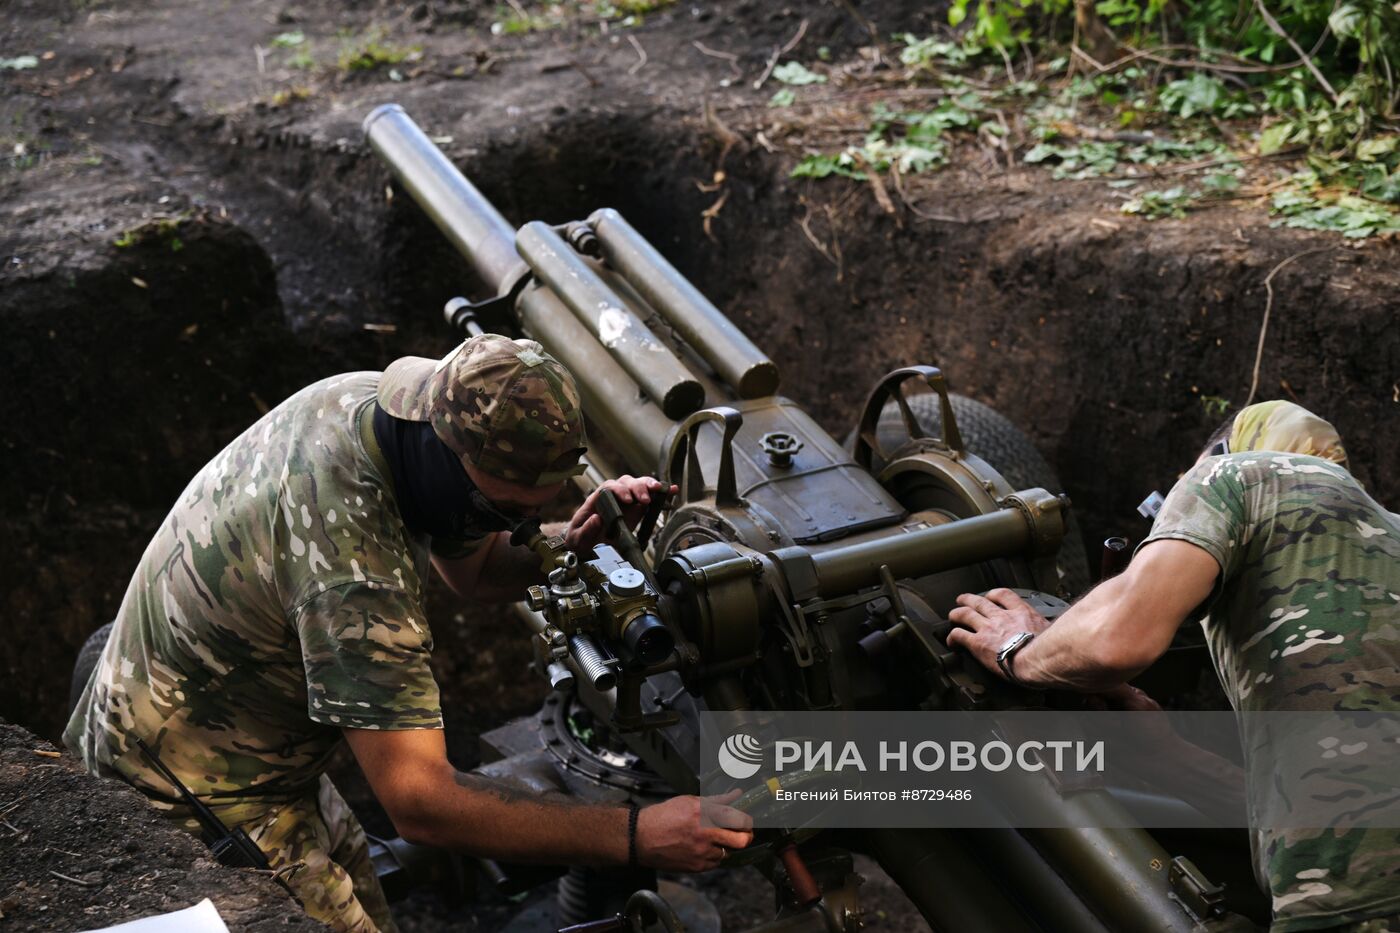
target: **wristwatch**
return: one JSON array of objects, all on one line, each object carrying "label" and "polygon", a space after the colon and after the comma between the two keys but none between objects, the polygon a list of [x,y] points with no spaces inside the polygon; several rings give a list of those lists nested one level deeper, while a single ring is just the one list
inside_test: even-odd
[{"label": "wristwatch", "polygon": [[1013,671],[1012,664],[1015,654],[1031,642],[1035,637],[1035,633],[1028,631],[1022,631],[1010,637],[1002,646],[996,654],[996,662],[999,668],[1008,681],[1018,686],[1026,686],[1016,676]]}]

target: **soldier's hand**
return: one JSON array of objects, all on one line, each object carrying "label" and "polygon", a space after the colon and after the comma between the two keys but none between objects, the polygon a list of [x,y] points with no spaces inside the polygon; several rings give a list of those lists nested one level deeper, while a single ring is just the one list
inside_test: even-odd
[{"label": "soldier's hand", "polygon": [[984,596],[965,592],[957,598],[958,606],[949,613],[949,620],[959,627],[948,632],[947,643],[950,647],[965,649],[992,672],[1002,676],[995,659],[1001,647],[1014,635],[1024,631],[1039,634],[1049,627],[1050,623],[1024,600],[1009,589],[999,588],[990,591]]},{"label": "soldier's hand", "polygon": [[617,500],[629,528],[635,529],[655,497],[672,495],[679,489],[674,484],[668,488],[655,478],[625,475],[616,479],[606,481],[586,499],[570,520],[564,536],[569,547],[577,550],[590,548],[603,540],[603,518],[597,511],[598,498],[604,490],[610,491]]},{"label": "soldier's hand", "polygon": [[681,796],[646,808],[639,814],[637,830],[638,861],[642,864],[661,871],[696,872],[716,868],[728,852],[746,847],[753,839],[752,820],[747,813],[725,806],[741,793],[737,790],[719,797]]}]

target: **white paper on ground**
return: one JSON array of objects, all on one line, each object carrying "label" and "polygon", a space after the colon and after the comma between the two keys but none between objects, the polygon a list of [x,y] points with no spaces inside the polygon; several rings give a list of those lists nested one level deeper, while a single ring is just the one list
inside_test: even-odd
[{"label": "white paper on ground", "polygon": [[194,906],[183,910],[90,931],[87,933],[230,933],[213,903],[207,898]]}]

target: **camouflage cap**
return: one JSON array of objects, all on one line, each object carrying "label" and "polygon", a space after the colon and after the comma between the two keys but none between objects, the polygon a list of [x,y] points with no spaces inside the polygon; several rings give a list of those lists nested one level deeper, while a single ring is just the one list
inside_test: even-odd
[{"label": "camouflage cap", "polygon": [[531,486],[547,486],[582,472],[586,467],[578,461],[586,447],[580,398],[573,376],[536,341],[486,334],[465,340],[440,360],[405,356],[387,367],[378,385],[378,402],[390,415],[407,420],[431,422],[436,434],[464,463],[500,479]]}]

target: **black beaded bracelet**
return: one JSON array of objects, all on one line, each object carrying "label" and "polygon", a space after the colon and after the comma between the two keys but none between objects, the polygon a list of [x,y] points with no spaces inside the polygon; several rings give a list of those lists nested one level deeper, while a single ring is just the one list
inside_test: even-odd
[{"label": "black beaded bracelet", "polygon": [[637,830],[640,808],[636,803],[629,802],[628,831],[628,867],[633,868],[638,867],[637,837]]}]

